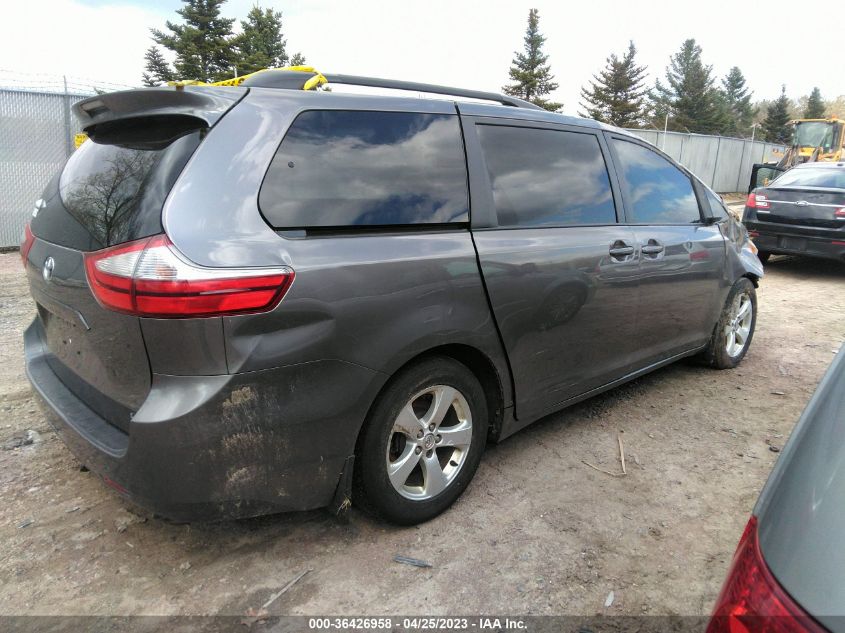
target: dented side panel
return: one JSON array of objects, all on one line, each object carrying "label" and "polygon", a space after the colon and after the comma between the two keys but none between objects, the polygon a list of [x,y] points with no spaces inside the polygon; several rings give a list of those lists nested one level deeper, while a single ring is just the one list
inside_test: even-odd
[{"label": "dented side panel", "polygon": [[[506,383],[505,363],[498,336],[489,311],[470,234],[466,229],[409,234],[357,235],[286,241],[297,280],[274,313],[225,318],[226,352],[230,372],[254,371],[282,364],[337,359],[391,374],[415,355],[442,344],[465,344],[479,349],[489,357]],[[326,385],[325,397],[333,398],[333,385]],[[332,264],[328,266],[321,262],[330,255]]]}]

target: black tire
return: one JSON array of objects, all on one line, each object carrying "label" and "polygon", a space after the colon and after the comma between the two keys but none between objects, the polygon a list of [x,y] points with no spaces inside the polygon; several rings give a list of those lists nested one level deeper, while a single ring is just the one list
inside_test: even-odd
[{"label": "black tire", "polygon": [[[752,282],[746,278],[741,278],[734,285],[729,293],[704,355],[705,362],[712,367],[719,369],[728,369],[736,367],[743,359],[751,343],[756,326],[757,308],[756,290]],[[743,296],[748,297],[752,310],[749,333],[745,338],[741,351],[732,355],[728,352],[728,328],[733,325],[737,301]]]},{"label": "black tire", "polygon": [[759,261],[764,264],[767,263],[770,258],[772,254],[771,252],[759,250],[757,254]]},{"label": "black tire", "polygon": [[[374,404],[359,441],[355,466],[353,501],[376,516],[397,524],[411,525],[430,520],[444,511],[464,492],[476,471],[486,444],[489,420],[485,394],[478,380],[464,364],[447,357],[431,357],[401,371],[393,379]],[[440,435],[426,430],[424,439],[408,440],[408,435],[396,433],[394,427],[400,413],[413,396],[436,386],[445,386],[457,389],[468,407],[472,426],[468,449],[464,451],[435,445],[433,449],[423,450],[424,442]],[[451,469],[457,458],[461,467],[454,469],[445,488],[429,498],[414,499],[403,496],[390,480],[388,473],[389,447],[392,453],[416,450],[418,444],[422,453],[405,484],[417,477],[422,495],[428,482],[423,470],[427,457],[445,461],[444,471]],[[463,402],[449,408],[442,427],[445,436],[450,424],[465,425],[466,414],[460,414],[465,421],[460,423],[458,409],[463,410]],[[425,394],[413,402],[414,407],[428,412],[414,416],[422,419],[433,411],[434,395]]]}]

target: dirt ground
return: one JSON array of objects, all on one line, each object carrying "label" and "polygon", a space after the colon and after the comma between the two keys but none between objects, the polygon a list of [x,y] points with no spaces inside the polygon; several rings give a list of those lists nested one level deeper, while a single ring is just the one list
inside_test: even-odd
[{"label": "dirt ground", "polygon": [[[739,369],[719,372],[688,363],[676,364],[548,418],[488,450],[468,492],[446,514],[420,527],[398,528],[380,524],[353,509],[350,524],[342,525],[323,511],[208,525],[174,525],[136,512],[76,461],[40,416],[24,374],[20,335],[34,313],[16,252],[0,256],[0,446],[35,430],[34,444],[0,451],[0,615],[21,614],[237,614],[256,608],[302,571],[313,570],[269,607],[274,614],[662,614],[708,614],[753,504],[794,424],[845,335],[845,265],[792,258],[773,258],[759,292],[759,325],[749,353]],[[584,460],[606,471],[619,472],[617,434],[623,435],[628,475],[613,477],[586,466]],[[397,553],[431,562],[432,568],[422,569],[392,562]],[[610,608],[604,606],[611,590],[615,596]]]}]

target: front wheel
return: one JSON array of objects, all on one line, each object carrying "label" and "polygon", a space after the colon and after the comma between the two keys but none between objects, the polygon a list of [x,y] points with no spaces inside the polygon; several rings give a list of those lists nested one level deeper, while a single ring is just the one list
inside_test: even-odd
[{"label": "front wheel", "polygon": [[488,425],[488,413],[485,395],[479,382],[466,366],[451,358],[433,357],[404,370],[379,397],[364,428],[359,446],[355,472],[357,501],[375,514],[395,523],[409,525],[429,520],[444,511],[461,495],[474,475],[485,447]]},{"label": "front wheel", "polygon": [[705,353],[705,361],[714,368],[725,369],[736,367],[746,354],[752,340],[756,323],[757,306],[756,291],[752,282],[746,278],[740,278],[731,290]]}]

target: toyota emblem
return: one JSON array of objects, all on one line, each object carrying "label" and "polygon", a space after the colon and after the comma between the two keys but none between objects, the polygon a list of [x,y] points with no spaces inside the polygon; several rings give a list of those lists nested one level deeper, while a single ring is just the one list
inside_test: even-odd
[{"label": "toyota emblem", "polygon": [[47,257],[44,263],[42,273],[43,278],[47,283],[51,280],[55,265],[55,260],[51,257]]}]

